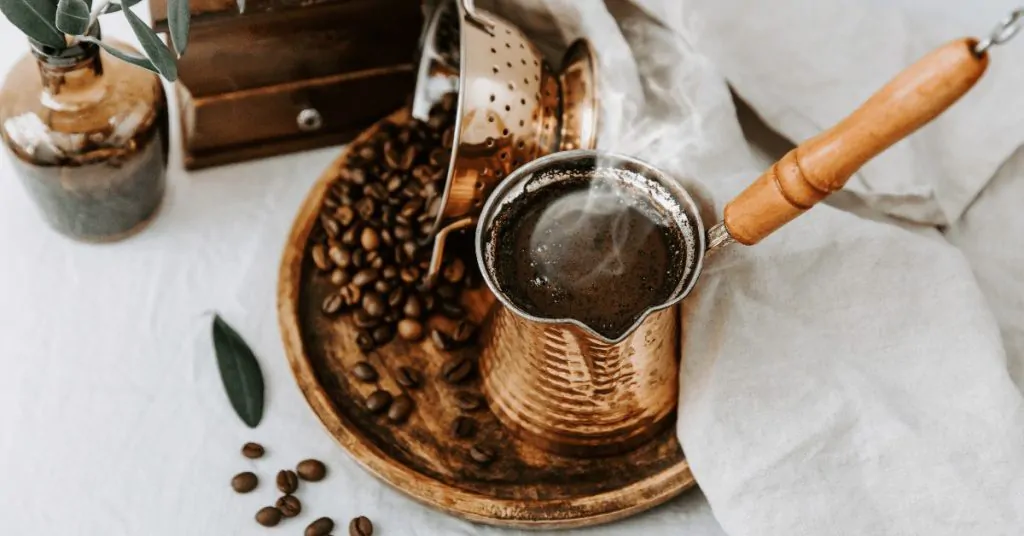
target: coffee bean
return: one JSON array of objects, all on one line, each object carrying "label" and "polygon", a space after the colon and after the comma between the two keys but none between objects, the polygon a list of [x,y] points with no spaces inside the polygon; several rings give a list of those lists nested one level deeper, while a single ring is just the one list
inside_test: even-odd
[{"label": "coffee bean", "polygon": [[355,206],[356,210],[361,218],[365,221],[370,221],[376,212],[376,204],[372,198],[368,197],[364,197],[357,202]]},{"label": "coffee bean", "polygon": [[260,458],[264,455],[265,451],[264,447],[258,443],[252,442],[248,442],[243,445],[241,452],[247,458],[252,459],[256,459]]},{"label": "coffee bean", "polygon": [[386,303],[379,293],[368,293],[363,297],[362,306],[366,313],[375,318],[381,318],[385,313]]},{"label": "coffee bean", "polygon": [[442,376],[447,383],[454,384],[461,383],[471,376],[474,371],[474,362],[467,358],[459,358],[450,361],[445,364],[442,369]]},{"label": "coffee bean", "polygon": [[386,201],[388,198],[388,192],[385,185],[378,182],[366,185],[364,188],[364,193],[367,197],[380,201]]},{"label": "coffee bean", "polygon": [[416,157],[417,152],[415,146],[411,146],[406,148],[401,157],[398,168],[406,171],[410,169]]},{"label": "coffee bean", "polygon": [[335,210],[335,216],[341,225],[347,228],[355,218],[355,212],[352,207],[347,204],[339,207]]},{"label": "coffee bean", "polygon": [[429,155],[429,161],[431,165],[436,166],[444,166],[448,164],[449,151],[442,147],[439,147],[432,150]]},{"label": "coffee bean", "polygon": [[340,287],[345,285],[349,282],[351,278],[347,272],[341,269],[335,269],[331,274],[330,278],[333,285]]},{"label": "coffee bean", "polygon": [[308,482],[317,482],[323,479],[326,474],[326,467],[321,461],[314,459],[307,459],[302,461],[297,465],[296,470],[299,477]]},{"label": "coffee bean", "polygon": [[404,394],[395,398],[388,411],[387,415],[389,420],[395,423],[401,423],[406,421],[413,409],[414,405],[412,398]]},{"label": "coffee bean", "polygon": [[431,339],[437,349],[444,351],[449,350],[453,348],[453,344],[450,338],[438,329],[433,329],[430,334]]},{"label": "coffee bean", "polygon": [[304,536],[330,536],[330,534],[334,528],[334,521],[327,517],[321,517],[308,525],[305,530]]},{"label": "coffee bean", "polygon": [[409,296],[406,300],[401,312],[409,319],[419,319],[422,315],[423,311],[421,302],[418,296],[414,294]]},{"label": "coffee bean", "polygon": [[325,215],[321,215],[321,223],[327,235],[333,238],[338,236],[342,231],[341,227],[338,221],[329,216]]},{"label": "coffee bean", "polygon": [[398,322],[397,330],[402,339],[409,341],[418,341],[423,338],[424,332],[422,323],[417,320],[408,318],[404,318]]},{"label": "coffee bean", "polygon": [[272,527],[278,525],[282,517],[282,513],[277,508],[268,506],[258,511],[255,517],[256,521],[261,525],[267,527]]},{"label": "coffee bean", "polygon": [[392,401],[392,395],[386,391],[378,390],[370,394],[365,401],[365,405],[368,411],[372,413],[380,413],[386,410]]},{"label": "coffee bean", "polygon": [[352,256],[350,251],[337,246],[332,246],[328,251],[328,255],[331,261],[338,267],[343,269],[348,267],[350,265]]},{"label": "coffee bean", "polygon": [[[419,183],[415,182],[406,182],[401,191],[401,196],[407,199],[419,197],[421,192],[422,188]],[[407,221],[397,220],[401,223],[405,224],[409,223]]]},{"label": "coffee bean", "polygon": [[423,382],[423,376],[421,372],[413,367],[404,366],[399,368],[396,374],[395,379],[398,384],[408,389],[417,389]]},{"label": "coffee bean", "polygon": [[387,296],[391,292],[393,288],[391,284],[387,281],[383,279],[378,279],[374,284],[374,289],[383,296]]},{"label": "coffee bean", "polygon": [[400,241],[404,241],[409,240],[413,238],[413,231],[409,227],[402,225],[395,227],[393,234],[394,239]]},{"label": "coffee bean", "polygon": [[466,314],[465,309],[460,305],[456,303],[446,301],[442,301],[439,309],[442,315],[448,318],[456,320],[463,318]]},{"label": "coffee bean", "polygon": [[357,269],[362,269],[368,267],[367,256],[367,252],[362,249],[356,249],[352,255],[351,265]]},{"label": "coffee bean", "polygon": [[354,325],[359,328],[373,328],[380,325],[381,320],[378,318],[371,315],[364,309],[357,309],[352,316],[352,320]]},{"label": "coffee bean", "polygon": [[387,266],[382,269],[380,273],[382,278],[387,280],[392,281],[397,279],[399,275],[399,269],[393,266]]},{"label": "coffee bean", "polygon": [[375,343],[379,346],[383,345],[394,339],[394,331],[390,325],[384,324],[373,329],[372,336]]},{"label": "coffee bean", "polygon": [[301,511],[301,503],[294,495],[284,495],[276,501],[275,506],[281,513],[283,517],[288,518],[296,517]]},{"label": "coffee bean", "polygon": [[338,206],[338,202],[333,196],[328,196],[323,199],[323,204],[325,208],[332,210],[336,209]]},{"label": "coffee bean", "polygon": [[369,161],[375,159],[377,154],[373,147],[368,145],[364,145],[359,149],[358,153],[359,157],[365,161]]},{"label": "coffee bean", "polygon": [[383,318],[384,322],[388,323],[390,325],[396,325],[400,321],[402,317],[400,311],[394,310],[390,310]]},{"label": "coffee bean", "polygon": [[345,306],[354,306],[360,303],[362,295],[361,289],[352,282],[339,290],[339,296],[343,299]]},{"label": "coffee bean", "polygon": [[410,284],[414,283],[419,280],[420,274],[419,270],[415,267],[403,267],[400,271],[399,275],[401,280],[406,283]]},{"label": "coffee bean", "polygon": [[372,251],[366,256],[369,262],[369,266],[374,269],[379,270],[383,268],[384,264],[384,260],[377,251]]},{"label": "coffee bean", "polygon": [[465,265],[461,259],[455,257],[443,270],[443,277],[448,281],[452,283],[457,283],[461,281],[465,275],[466,270]]},{"label": "coffee bean", "polygon": [[443,300],[449,301],[454,300],[457,296],[457,292],[453,286],[447,284],[443,284],[437,287],[437,295]]},{"label": "coffee bean", "polygon": [[365,184],[366,180],[367,180],[365,171],[361,168],[348,168],[348,179],[352,184],[359,185]]},{"label": "coffee bean", "polygon": [[337,293],[330,293],[325,299],[322,304],[322,311],[328,315],[332,315],[338,312],[342,307],[344,299]]},{"label": "coffee bean", "polygon": [[361,288],[374,282],[378,279],[380,273],[376,270],[371,268],[364,268],[355,274],[352,279],[352,283],[356,286]]},{"label": "coffee bean", "polygon": [[360,361],[352,369],[354,376],[361,381],[369,383],[375,382],[378,378],[378,373],[372,365],[365,361]]},{"label": "coffee bean", "polygon": [[479,395],[466,391],[460,391],[455,393],[454,397],[455,405],[461,410],[469,412],[479,409],[484,406],[484,399]]},{"label": "coffee bean", "polygon": [[452,340],[457,343],[465,343],[471,340],[476,335],[477,326],[468,320],[461,320],[456,326],[451,336]]},{"label": "coffee bean", "polygon": [[472,418],[464,416],[458,416],[453,422],[451,428],[451,432],[454,437],[463,439],[471,437],[476,433],[476,422]]},{"label": "coffee bean", "polygon": [[386,183],[386,188],[387,192],[392,193],[396,192],[402,188],[403,184],[402,178],[397,176],[392,176]]},{"label": "coffee bean", "polygon": [[360,351],[367,353],[373,350],[376,346],[370,333],[364,329],[362,329],[357,333],[356,344]]},{"label": "coffee bean", "polygon": [[231,485],[234,490],[239,493],[247,493],[255,489],[258,484],[258,478],[253,472],[243,472],[236,475],[232,478]]},{"label": "coffee bean", "polygon": [[352,225],[354,226],[348,228],[341,236],[340,241],[346,246],[355,246],[357,243],[359,235],[358,234],[361,230],[361,226],[357,225]]},{"label": "coffee bean", "polygon": [[398,169],[400,165],[399,161],[401,157],[397,149],[391,141],[389,141],[385,144],[384,153],[384,163],[391,169]]},{"label": "coffee bean", "polygon": [[405,292],[403,288],[397,287],[392,290],[388,295],[387,301],[388,305],[392,310],[400,308],[405,300]]},{"label": "coffee bean", "polygon": [[373,536],[373,525],[371,521],[364,516],[360,516],[351,520],[349,527],[349,536]]},{"label": "coffee bean", "polygon": [[327,271],[331,269],[332,265],[330,260],[326,253],[324,246],[320,244],[315,244],[312,249],[311,255],[314,263],[317,268],[322,271]]},{"label": "coffee bean", "polygon": [[415,258],[418,247],[415,241],[410,240],[403,243],[402,246],[403,253],[410,259]]},{"label": "coffee bean", "polygon": [[469,452],[471,459],[480,465],[485,466],[491,463],[495,458],[495,452],[492,448],[478,444],[471,447]]},{"label": "coffee bean", "polygon": [[434,172],[432,168],[426,165],[420,165],[413,168],[412,172],[412,176],[416,179],[421,183],[425,184],[431,181]]},{"label": "coffee bean", "polygon": [[416,217],[422,209],[424,204],[423,199],[414,199],[405,203],[399,213],[401,215],[405,218],[410,219]]},{"label": "coffee bean", "polygon": [[298,478],[294,471],[288,470],[282,470],[277,473],[276,482],[278,488],[282,493],[289,494],[294,493],[298,486]]},{"label": "coffee bean", "polygon": [[381,230],[380,235],[380,242],[386,246],[393,246],[395,242],[394,241],[391,231],[386,228]]},{"label": "coffee bean", "polygon": [[426,312],[432,312],[435,310],[436,302],[435,297],[431,294],[422,295],[423,306]]}]

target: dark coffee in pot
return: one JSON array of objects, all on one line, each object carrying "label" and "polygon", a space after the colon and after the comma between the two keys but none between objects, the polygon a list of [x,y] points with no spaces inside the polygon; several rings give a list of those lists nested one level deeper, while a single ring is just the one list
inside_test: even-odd
[{"label": "dark coffee in pot", "polygon": [[629,170],[600,169],[531,189],[502,210],[498,217],[501,223],[496,237],[494,265],[496,278],[509,300],[528,314],[544,318],[576,319],[607,339],[616,339],[626,332],[648,308],[666,302],[677,289],[686,259],[685,242],[664,209],[637,186],[641,181],[628,181]]}]

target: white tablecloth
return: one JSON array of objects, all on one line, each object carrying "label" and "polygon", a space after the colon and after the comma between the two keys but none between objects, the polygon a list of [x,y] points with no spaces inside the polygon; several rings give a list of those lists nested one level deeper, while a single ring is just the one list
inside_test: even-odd
[{"label": "white tablecloth", "polygon": [[[248,314],[253,306],[274,307],[274,287],[249,288],[251,271],[276,272],[284,233],[308,188],[339,150],[333,148],[191,173],[182,170],[176,121],[173,128],[168,194],[153,226],[125,242],[101,246],[76,244],[46,228],[4,157],[0,156],[0,453],[0,534],[180,535],[261,533],[251,518],[257,509],[277,498],[271,481],[275,472],[309,456],[327,461],[332,475],[322,483],[303,485],[303,514],[277,531],[296,534],[311,520],[324,514],[343,524],[357,514],[372,517],[383,535],[498,533],[424,508],[364,473],[323,431],[297,388],[285,362],[274,316]],[[210,310],[218,310],[247,338],[260,357],[267,384],[267,410],[261,427],[251,432],[233,415],[221,388],[209,340]],[[588,534],[620,534],[647,529],[649,534],[722,535],[699,491],[693,491],[665,506],[622,523],[584,532]],[[0,74],[27,49],[21,36],[0,19]],[[941,4],[984,27],[1003,13],[1004,4],[982,8],[949,0]],[[259,489],[248,495],[235,495],[227,485],[233,473],[252,469],[264,479]],[[240,457],[239,446],[250,439],[268,447],[266,458],[255,462]],[[127,36],[126,26],[118,16],[107,16],[106,35]]]}]

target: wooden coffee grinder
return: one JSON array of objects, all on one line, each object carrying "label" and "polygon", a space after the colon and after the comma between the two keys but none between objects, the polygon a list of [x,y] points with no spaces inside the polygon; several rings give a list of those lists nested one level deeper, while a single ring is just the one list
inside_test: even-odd
[{"label": "wooden coffee grinder", "polygon": [[[414,87],[413,64],[423,21],[423,8],[419,0],[249,0],[241,14],[235,0],[191,0],[192,28],[188,49],[179,62],[179,79],[176,83],[185,167],[194,169],[343,143],[370,125],[406,103]],[[155,30],[166,32],[166,0],[149,0]]]}]

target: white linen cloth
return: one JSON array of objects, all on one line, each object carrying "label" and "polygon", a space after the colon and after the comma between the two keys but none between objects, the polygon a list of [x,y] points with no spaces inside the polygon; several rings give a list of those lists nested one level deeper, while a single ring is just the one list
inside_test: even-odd
[{"label": "white linen cloth", "polygon": [[[651,512],[582,534],[793,535],[848,534],[1019,534],[1024,521],[1024,414],[1019,386],[1024,382],[1024,224],[1018,206],[1024,195],[1024,166],[1021,77],[1024,40],[995,50],[987,78],[947,115],[863,170],[838,208],[820,206],[752,249],[735,246],[710,260],[696,292],[685,303],[685,341],[678,433],[708,501],[696,490]],[[124,243],[101,247],[73,244],[45,229],[5,160],[0,160],[0,299],[0,340],[5,371],[0,376],[0,534],[254,534],[253,512],[273,500],[272,473],[307,456],[327,461],[332,477],[302,489],[303,513],[290,524],[295,531],[322,514],[344,524],[355,514],[373,518],[381,534],[512,534],[467,523],[422,507],[365,473],[324,433],[293,382],[281,349],[274,304],[278,256],[297,206],[336,148],[187,174],[175,149],[166,204],[151,228]],[[553,48],[579,35],[591,35],[600,53],[606,113],[601,146],[642,156],[678,175],[697,191],[710,223],[727,200],[761,172],[767,155],[745,143],[725,81],[775,130],[798,141],[831,124],[916,57],[949,38],[986,32],[1010,5],[946,3],[951,13],[976,19],[973,24],[946,24],[933,5],[910,12],[849,2],[665,0],[522,0],[499,9]],[[266,419],[255,432],[241,425],[224,399],[211,353],[207,310],[220,310],[260,355],[268,390]],[[254,468],[264,484],[249,496],[235,496],[227,486],[232,474]],[[5,66],[25,47],[5,21],[0,32]],[[269,458],[256,462],[241,459],[236,450],[247,439],[266,443]],[[123,24],[106,25],[107,35],[127,35]]]}]

